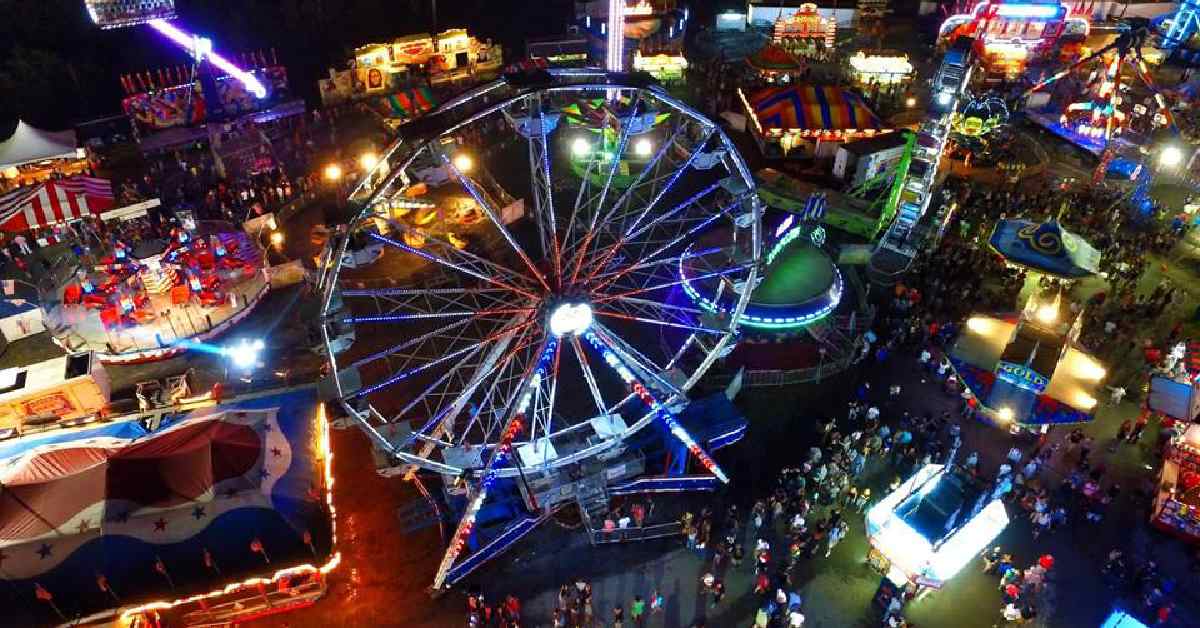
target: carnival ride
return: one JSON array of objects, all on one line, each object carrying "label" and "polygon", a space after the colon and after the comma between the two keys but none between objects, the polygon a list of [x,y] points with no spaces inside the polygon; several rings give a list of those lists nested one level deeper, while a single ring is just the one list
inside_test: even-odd
[{"label": "carnival ride", "polygon": [[[637,75],[566,69],[512,76],[471,90],[400,130],[402,136],[356,188],[349,201],[361,209],[342,236],[332,238],[321,267],[324,333],[341,405],[373,440],[384,461],[382,473],[418,478],[418,470],[441,476],[446,504],[459,518],[433,582],[434,591],[454,583],[520,539],[562,507],[576,505],[589,531],[608,511],[612,494],[710,489],[729,479],[707,451],[736,441],[746,429],[743,418],[714,422],[714,416],[737,414],[723,397],[689,401],[688,394],[715,361],[732,350],[750,293],[759,273],[761,208],[751,175],[734,146],[717,125]],[[588,160],[584,177],[568,168],[571,154],[595,136],[564,124],[563,108],[591,96],[628,101],[611,157]],[[393,214],[389,203],[422,184],[428,201],[466,194],[487,218],[462,233],[466,248],[451,245],[435,222],[423,227]],[[723,278],[722,312],[708,312],[685,299],[679,263],[706,269],[691,280]],[[648,110],[667,116],[656,125],[663,138],[640,165],[620,158],[639,145],[634,120]],[[365,241],[385,245],[378,262],[352,270],[340,264],[348,248]],[[624,189],[612,184],[622,166],[634,168]],[[349,345],[352,338],[379,338],[385,346]],[[501,143],[512,133],[526,141]],[[689,475],[688,459],[699,462]]]},{"label": "carnival ride", "polygon": [[1016,78],[1031,61],[1048,56],[1055,48],[1060,38],[1065,35],[1086,36],[1089,31],[1089,18],[1072,14],[1068,6],[1058,0],[982,0],[974,5],[969,12],[949,16],[939,28],[939,39],[952,45],[959,38],[972,37],[975,53],[990,78]]},{"label": "carnival ride", "polygon": [[824,213],[826,201],[824,195],[813,195],[799,214],[789,214],[774,229],[769,248],[763,259],[762,276],[752,286],[729,284],[723,276],[713,276],[712,268],[696,265],[707,260],[691,257],[690,252],[707,245],[706,239],[720,240],[729,236],[721,230],[714,230],[697,238],[696,242],[688,246],[679,264],[679,275],[684,281],[682,288],[697,305],[713,314],[726,315],[744,292],[752,294],[742,314],[741,325],[749,331],[774,333],[806,330],[832,313],[840,304],[845,288],[844,278],[830,256],[823,250],[826,234],[820,223]]},{"label": "carnival ride", "polygon": [[[907,158],[901,161],[893,173],[893,186],[883,205],[885,231],[876,244],[868,265],[872,280],[877,283],[890,284],[907,269],[918,252],[923,233],[918,232],[918,224],[926,212],[935,193],[938,170],[958,105],[965,96],[972,72],[974,41],[968,37],[961,37],[947,51],[933,80],[932,101],[929,115],[921,124],[906,153]],[[936,230],[944,229],[947,219],[937,220]]]},{"label": "carnival ride", "polygon": [[54,341],[70,351],[95,351],[105,363],[126,363],[161,359],[198,346],[201,341],[219,335],[251,312],[270,286],[264,272],[265,252],[249,235],[224,222],[201,222],[192,229],[175,228],[170,240],[146,240],[133,247],[116,236],[109,250],[92,266],[79,259],[74,271],[49,287],[50,293],[43,295],[43,312]]},{"label": "carnival ride", "polygon": [[152,28],[190,54],[194,58],[191,83],[195,81],[201,63],[205,60],[226,74],[235,78],[243,84],[249,92],[260,99],[268,97],[267,90],[263,83],[253,74],[241,68],[214,50],[211,39],[187,32],[170,23],[175,17],[174,0],[85,0],[85,6],[92,21],[103,29],[111,29],[135,26],[144,24]]}]

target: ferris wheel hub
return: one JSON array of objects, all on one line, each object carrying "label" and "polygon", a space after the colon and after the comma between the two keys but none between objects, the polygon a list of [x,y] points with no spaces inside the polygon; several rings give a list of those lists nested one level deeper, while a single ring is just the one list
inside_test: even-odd
[{"label": "ferris wheel hub", "polygon": [[573,300],[562,300],[551,306],[548,316],[548,326],[551,333],[556,337],[560,337],[568,335],[581,335],[589,329],[593,322],[593,314],[591,306],[587,303]]}]

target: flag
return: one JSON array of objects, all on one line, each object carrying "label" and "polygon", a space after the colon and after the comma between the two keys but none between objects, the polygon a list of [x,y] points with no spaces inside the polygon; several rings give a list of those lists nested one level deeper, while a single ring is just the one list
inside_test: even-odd
[{"label": "flag", "polygon": [[35,583],[35,594],[38,599],[45,602],[51,602],[53,599],[53,595],[39,583]]},{"label": "flag", "polygon": [[167,569],[164,562],[160,558],[156,558],[154,569],[161,574],[167,575]]},{"label": "flag", "polygon": [[109,585],[106,577],[102,574],[96,574],[96,580],[98,588],[103,592],[109,592]]},{"label": "flag", "polygon": [[260,539],[256,538],[251,541],[249,546],[252,551],[258,553],[264,553],[264,548],[262,543]]}]

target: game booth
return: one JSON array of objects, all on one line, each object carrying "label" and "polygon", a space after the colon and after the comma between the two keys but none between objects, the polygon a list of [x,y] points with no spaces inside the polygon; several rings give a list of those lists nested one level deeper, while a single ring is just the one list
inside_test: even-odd
[{"label": "game booth", "polygon": [[790,87],[765,88],[749,96],[739,88],[738,93],[749,121],[751,133],[760,149],[768,157],[813,158],[832,158],[842,143],[889,132],[878,117],[857,94],[835,86],[798,85]]},{"label": "game booth", "polygon": [[78,259],[75,270],[43,296],[43,310],[54,341],[70,351],[94,350],[107,363],[130,363],[164,358],[183,351],[193,343],[219,335],[251,312],[269,289],[265,253],[252,235],[218,221],[194,223],[185,219],[184,226],[172,229],[169,240],[159,239],[145,240],[133,247],[117,237],[109,250],[90,266]]},{"label": "game booth", "polygon": [[1007,527],[1009,520],[1003,500],[988,491],[969,474],[954,466],[930,463],[920,469],[867,512],[866,528],[869,545],[867,562],[896,586],[903,587],[910,584],[935,589],[940,588],[971,561]]},{"label": "game booth", "polygon": [[1193,543],[1200,542],[1200,425],[1191,424],[1172,438],[1167,447],[1151,518],[1152,525],[1159,529]]},{"label": "game booth", "polygon": [[337,558],[332,549],[331,513],[327,509],[328,468],[327,425],[313,388],[224,403],[198,402],[196,409],[125,417],[99,424],[41,432],[0,442],[0,555],[5,556],[2,577],[16,603],[7,608],[12,625],[46,625],[95,614],[123,626],[215,625],[312,604],[325,590],[324,575]]},{"label": "game booth", "polygon": [[1193,422],[1200,414],[1200,342],[1186,341],[1177,343],[1167,354],[1161,364],[1155,365],[1150,375],[1150,392],[1146,406],[1151,410],[1185,422]]}]

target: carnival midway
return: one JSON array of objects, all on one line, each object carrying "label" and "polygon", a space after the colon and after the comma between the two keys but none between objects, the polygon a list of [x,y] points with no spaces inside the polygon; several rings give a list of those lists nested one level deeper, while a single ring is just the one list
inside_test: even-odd
[{"label": "carnival midway", "polygon": [[9,6],[0,85],[0,574],[4,626],[705,627],[1132,627],[1200,625],[1200,599],[1190,589],[1200,562],[1200,122],[1200,5],[1192,1],[968,0],[941,3],[645,0],[217,3],[210,0],[88,0]]}]

